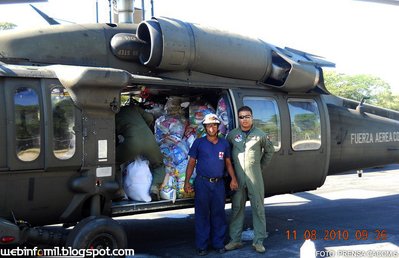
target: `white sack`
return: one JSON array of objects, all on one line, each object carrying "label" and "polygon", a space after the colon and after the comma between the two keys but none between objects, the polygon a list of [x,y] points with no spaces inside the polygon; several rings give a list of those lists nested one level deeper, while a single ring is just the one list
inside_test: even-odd
[{"label": "white sack", "polygon": [[129,198],[133,200],[138,201],[151,202],[151,197],[149,191],[151,186],[152,180],[152,175],[148,165],[148,160],[137,159],[137,160],[129,164],[126,169],[126,174],[124,178],[123,184],[124,190],[126,194]]}]

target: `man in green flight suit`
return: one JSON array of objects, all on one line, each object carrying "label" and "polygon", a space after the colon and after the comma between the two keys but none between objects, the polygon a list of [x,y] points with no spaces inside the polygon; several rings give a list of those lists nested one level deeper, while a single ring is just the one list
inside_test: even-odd
[{"label": "man in green flight suit", "polygon": [[232,197],[232,211],[231,220],[229,228],[230,241],[225,247],[226,250],[233,250],[242,247],[241,236],[244,224],[245,213],[244,215],[247,192],[251,203],[254,232],[253,246],[256,251],[260,253],[266,252],[263,242],[266,237],[266,223],[264,203],[264,186],[262,172],[262,167],[269,163],[274,152],[274,147],[265,132],[253,126],[252,109],[247,106],[243,106],[238,111],[239,122],[240,126],[229,133],[227,139],[232,147],[232,158],[239,187]]}]

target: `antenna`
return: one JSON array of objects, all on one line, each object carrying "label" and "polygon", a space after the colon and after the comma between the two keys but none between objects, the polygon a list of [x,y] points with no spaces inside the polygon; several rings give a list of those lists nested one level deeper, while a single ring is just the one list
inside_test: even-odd
[{"label": "antenna", "polygon": [[48,24],[53,25],[54,25],[61,24],[55,20],[54,19],[50,17],[46,14],[31,4],[30,5],[42,18],[46,20]]},{"label": "antenna", "polygon": [[366,99],[370,99],[370,97],[366,96],[362,97],[362,98],[360,102],[356,108],[356,112],[357,111],[362,114],[363,112],[364,114],[364,106],[363,104]]},{"label": "antenna", "polygon": [[96,0],[96,23],[99,23],[98,9],[98,0]]},{"label": "antenna", "polygon": [[141,1],[142,9],[142,19],[144,22],[145,18],[145,0],[143,0]]}]

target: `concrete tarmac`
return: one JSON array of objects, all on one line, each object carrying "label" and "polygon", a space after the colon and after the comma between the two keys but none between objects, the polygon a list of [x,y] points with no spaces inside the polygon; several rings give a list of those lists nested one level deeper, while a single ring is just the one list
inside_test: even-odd
[{"label": "concrete tarmac", "polygon": [[[399,164],[365,170],[361,178],[353,171],[327,177],[325,184],[317,190],[293,194],[281,195],[265,198],[265,206],[267,225],[269,236],[265,241],[266,253],[258,254],[251,248],[252,241],[245,241],[243,248],[225,253],[221,255],[210,249],[207,257],[265,257],[282,258],[345,257],[399,257]],[[137,215],[117,218],[126,229],[128,235],[129,247],[135,250],[135,257],[191,257],[196,256],[194,234],[194,209],[183,209],[172,211]],[[245,228],[252,228],[252,219],[250,206],[247,201]],[[231,205],[226,204],[226,213],[229,219]],[[305,247],[301,249],[307,239]]]}]

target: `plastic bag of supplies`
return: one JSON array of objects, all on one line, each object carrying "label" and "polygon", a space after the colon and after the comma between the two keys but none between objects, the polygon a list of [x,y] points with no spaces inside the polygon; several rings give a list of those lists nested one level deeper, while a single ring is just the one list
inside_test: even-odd
[{"label": "plastic bag of supplies", "polygon": [[166,174],[163,184],[162,183],[162,188],[160,192],[160,197],[163,199],[168,200],[172,200],[173,203],[175,203],[177,197],[176,194],[176,189],[173,188],[174,182],[175,181],[174,177],[169,175],[170,174]]},{"label": "plastic bag of supplies", "polygon": [[138,159],[128,165],[126,169],[126,173],[124,177],[123,186],[125,192],[128,197],[133,200],[138,201],[151,202],[151,197],[149,193],[152,181],[152,175],[147,160]]}]

